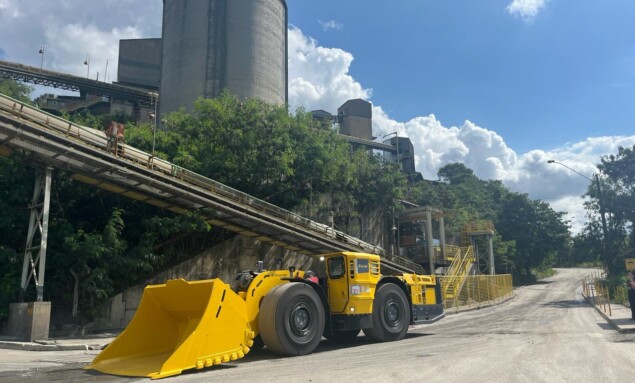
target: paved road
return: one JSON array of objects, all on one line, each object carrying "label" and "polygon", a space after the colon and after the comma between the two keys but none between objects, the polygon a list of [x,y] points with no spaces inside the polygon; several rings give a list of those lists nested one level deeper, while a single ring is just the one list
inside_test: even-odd
[{"label": "paved road", "polygon": [[[517,289],[515,298],[500,305],[449,316],[436,324],[412,328],[405,340],[391,343],[370,343],[362,338],[345,348],[336,347],[324,339],[316,353],[307,356],[290,358],[275,357],[266,350],[250,354],[247,358],[220,366],[171,378],[168,382],[330,382],[491,382],[631,382],[635,373],[635,334],[621,334],[610,328],[602,317],[581,299],[579,281],[587,271],[574,269],[559,269],[557,275],[538,284]],[[145,379],[113,377],[82,370],[82,366],[94,357],[96,352],[66,352],[40,353],[40,361],[31,365],[20,364],[24,351],[13,351],[16,356],[13,371],[0,373],[0,382],[65,382],[70,381],[125,382],[150,381]]]}]

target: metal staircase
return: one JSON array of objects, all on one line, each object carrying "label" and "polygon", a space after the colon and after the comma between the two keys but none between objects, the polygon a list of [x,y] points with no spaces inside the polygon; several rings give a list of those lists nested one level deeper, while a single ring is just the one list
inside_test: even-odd
[{"label": "metal staircase", "polygon": [[475,260],[473,246],[456,248],[458,250],[454,253],[452,262],[445,275],[441,280],[441,286],[443,298],[446,303],[455,299],[458,295],[465,281],[471,270]]},{"label": "metal staircase", "polygon": [[449,246],[445,247],[453,250],[448,252],[448,258],[451,258],[452,263],[448,269],[445,276],[441,278],[441,283],[442,293],[447,306],[448,302],[451,302],[458,298],[462,288],[476,261],[476,256],[471,237],[483,235],[489,236],[491,243],[491,236],[495,230],[492,221],[486,220],[468,221],[463,227],[460,234],[461,247]]}]

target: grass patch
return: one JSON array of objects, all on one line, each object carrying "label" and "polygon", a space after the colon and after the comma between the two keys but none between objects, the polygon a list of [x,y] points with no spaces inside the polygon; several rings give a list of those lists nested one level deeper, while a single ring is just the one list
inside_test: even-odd
[{"label": "grass patch", "polygon": [[532,272],[538,280],[541,279],[547,278],[555,275],[557,273],[556,272],[553,268],[549,267],[543,267],[532,270]]}]

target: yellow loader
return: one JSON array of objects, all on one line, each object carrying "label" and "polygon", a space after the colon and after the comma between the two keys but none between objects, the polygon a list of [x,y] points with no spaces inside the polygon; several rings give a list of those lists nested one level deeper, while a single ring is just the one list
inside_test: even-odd
[{"label": "yellow loader", "polygon": [[144,376],[156,379],[180,374],[183,370],[208,367],[242,358],[252,349],[265,346],[273,352],[287,356],[308,354],[314,351],[323,336],[333,341],[353,340],[362,330],[369,339],[376,341],[393,341],[403,339],[411,324],[430,323],[445,317],[439,285],[435,277],[412,274],[384,275],[380,274],[380,256],[349,251],[323,255],[325,274],[318,277],[314,272],[294,269],[256,272],[250,271],[241,272],[236,278],[233,288],[219,279],[200,281],[171,280],[164,284],[146,287],[136,314],[123,332],[95,358],[87,368],[110,374],[128,376]]}]

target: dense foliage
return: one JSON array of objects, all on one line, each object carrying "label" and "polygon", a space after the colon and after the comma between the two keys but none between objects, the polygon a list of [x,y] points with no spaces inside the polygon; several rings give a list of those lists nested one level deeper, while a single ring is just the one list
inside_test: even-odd
[{"label": "dense foliage", "polygon": [[[163,127],[155,129],[149,124],[127,124],[126,137],[127,143],[184,167],[282,207],[297,210],[324,223],[332,211],[336,228],[346,231],[362,212],[371,209],[383,211],[388,218],[403,208],[399,200],[440,207],[454,213],[447,221],[448,240],[457,240],[463,224],[471,220],[486,219],[493,220],[498,230],[494,243],[497,272],[511,272],[523,278],[530,278],[533,269],[550,266],[555,260],[566,257],[569,240],[566,222],[545,203],[529,199],[527,195],[510,192],[500,181],[480,180],[463,164],[450,164],[439,170],[439,180],[409,184],[405,175],[397,171],[396,165],[363,150],[351,152],[350,146],[327,126],[313,122],[310,114],[300,110],[290,115],[285,107],[273,106],[257,100],[242,101],[226,93],[217,99],[197,99],[193,113],[178,112],[167,116]],[[81,184],[63,171],[55,170],[52,194],[45,299],[55,301],[53,308],[66,314],[88,313],[95,304],[132,284],[145,280],[160,270],[225,238],[195,215],[179,216]],[[28,219],[28,209],[36,170],[24,165],[18,152],[9,157],[0,157],[0,258],[0,319],[5,316],[9,302],[17,300]],[[113,116],[76,115],[71,118],[82,124],[96,128],[102,128]],[[8,84],[1,90],[19,99],[28,98],[28,88]]]},{"label": "dense foliage", "polygon": [[[582,232],[574,239],[573,258],[575,262],[599,262],[603,264],[611,275],[623,274],[625,266],[624,258],[635,258],[635,232],[632,227],[635,222],[635,146],[631,148],[620,147],[617,154],[604,156],[598,166],[600,174],[589,186],[587,193],[589,200],[586,205],[588,212],[589,221]],[[602,209],[605,215],[606,223],[606,236],[602,227],[601,216]]]},{"label": "dense foliage", "polygon": [[[151,125],[127,124],[126,143],[150,152],[154,145],[155,155],[285,208],[308,205],[311,216],[324,216],[333,210],[336,225],[344,230],[358,212],[370,206],[384,206],[388,210],[396,200],[403,197],[407,178],[397,172],[394,164],[385,163],[380,157],[370,157],[364,151],[351,153],[348,144],[329,129],[315,129],[311,115],[300,110],[291,116],[284,107],[271,106],[256,100],[241,101],[227,93],[214,100],[197,100],[194,114],[179,112],[167,117],[164,128],[155,131]],[[158,271],[213,243],[220,234],[210,230],[210,226],[195,216],[179,216],[78,183],[68,174],[55,170],[52,190],[45,298],[57,302],[53,307],[66,313],[87,312],[94,304],[134,283],[147,279]],[[0,317],[6,315],[8,303],[17,299],[22,255],[28,222],[28,207],[35,177],[35,170],[25,166],[16,152],[11,158],[0,157],[0,208],[4,213],[0,217]],[[72,120],[87,126],[101,129],[113,116],[75,115]],[[331,198],[316,198],[327,193]],[[27,299],[33,299],[32,288]]]},{"label": "dense foliage", "polygon": [[[564,213],[554,211],[549,205],[541,201],[530,199],[527,195],[509,191],[500,181],[478,179],[471,170],[459,162],[442,167],[438,172],[439,182],[425,181],[416,185],[411,191],[412,199],[422,205],[440,206],[452,211],[447,230],[457,239],[463,224],[473,220],[492,220],[497,232],[494,237],[494,248],[495,264],[497,273],[513,273],[515,281],[529,281],[534,278],[533,269],[549,268],[555,261],[569,254],[569,239],[568,224],[563,218]],[[481,251],[485,251],[485,246],[481,243]]]}]

